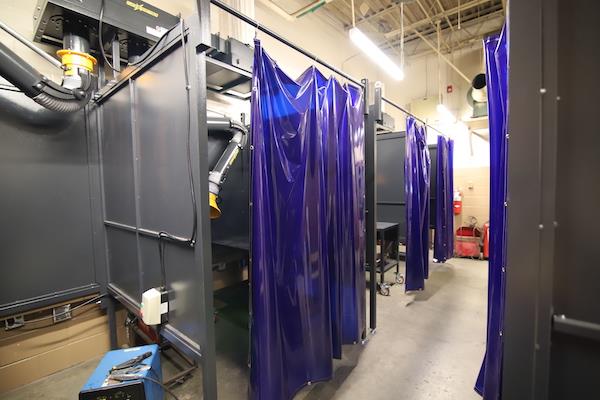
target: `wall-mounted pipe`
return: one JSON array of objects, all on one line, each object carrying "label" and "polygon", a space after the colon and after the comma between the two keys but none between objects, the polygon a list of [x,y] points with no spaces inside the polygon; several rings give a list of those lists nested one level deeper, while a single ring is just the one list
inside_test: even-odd
[{"label": "wall-mounted pipe", "polygon": [[226,180],[227,174],[230,167],[246,144],[248,139],[248,130],[242,123],[225,118],[219,118],[209,117],[207,123],[209,132],[226,132],[232,136],[227,146],[213,168],[209,173],[209,194],[210,216],[211,219],[217,218],[222,214],[217,202],[222,183]]}]

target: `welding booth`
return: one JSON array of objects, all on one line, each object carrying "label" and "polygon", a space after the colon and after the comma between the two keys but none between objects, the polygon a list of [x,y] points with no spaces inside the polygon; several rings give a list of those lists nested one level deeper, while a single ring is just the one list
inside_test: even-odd
[{"label": "welding booth", "polygon": [[[60,62],[2,23],[1,28],[56,67],[63,77],[60,85],[43,75],[0,42],[0,76],[5,79],[0,94],[0,184],[5,195],[1,196],[3,263],[11,266],[0,284],[0,315],[13,330],[26,326],[30,311],[87,296],[89,302],[100,301],[109,318],[111,347],[117,347],[116,308],[128,310],[130,327],[147,341],[167,343],[201,369],[204,399],[217,398],[217,343],[229,335],[214,333],[229,321],[251,339],[235,339],[238,362],[244,369],[250,359],[250,396],[256,399],[287,399],[310,383],[332,379],[334,358],[340,358],[343,344],[362,344],[376,328],[375,268],[370,268],[368,329],[366,320],[365,269],[376,264],[376,130],[383,122],[381,103],[388,102],[375,87],[373,102],[368,101],[369,81],[355,79],[218,0],[199,0],[197,13],[183,20],[146,4],[143,12],[119,1],[101,0],[78,4],[61,0],[48,0],[35,10],[35,41],[56,46]],[[287,76],[256,40],[253,47],[209,33],[211,3],[333,72],[341,79],[328,78],[313,66],[295,80]],[[207,96],[225,96],[251,103],[250,115],[213,117],[207,110]],[[215,284],[215,274],[231,268],[239,272],[237,281]]]},{"label": "welding booth", "polygon": [[[434,249],[433,259],[437,262],[444,262],[454,255],[454,246],[452,204],[453,182],[453,141],[442,134],[433,130],[425,131],[426,125],[420,124],[413,116],[407,116],[406,132],[379,132],[376,137],[377,146],[377,216],[379,222],[394,224],[397,228],[398,243],[405,246],[406,251],[399,254],[406,260],[406,291],[424,289],[424,281],[428,276],[429,250],[432,244]],[[380,261],[378,271],[382,276],[379,291],[384,294],[389,294],[388,290],[382,290],[386,262],[381,262],[386,256],[383,249],[378,257]],[[437,134],[436,144],[427,144],[427,134]]]},{"label": "welding booth", "polygon": [[[368,336],[365,299],[366,209],[364,198],[366,179],[364,115],[367,83],[352,78],[218,0],[198,2],[198,12],[184,21],[146,4],[144,13],[119,1],[101,0],[76,4],[68,1],[50,0],[36,9],[35,41],[56,46],[60,62],[4,24],[0,27],[56,67],[63,82],[53,82],[0,42],[0,75],[4,79],[0,96],[0,148],[3,221],[3,264],[11,265],[1,283],[0,316],[15,330],[27,325],[29,311],[87,296],[88,302],[100,301],[109,318],[111,346],[117,347],[116,309],[126,308],[130,327],[146,340],[168,344],[201,369],[204,399],[217,399],[217,343],[229,335],[215,332],[233,324],[245,334],[233,346],[242,370],[250,359],[250,395],[257,399],[290,399],[302,386],[333,377],[333,358],[340,358],[343,344],[362,343]],[[210,3],[254,26],[339,75],[343,79],[327,78],[313,66],[295,81],[278,68],[257,40],[253,48],[231,39],[209,34]],[[252,103],[251,114],[214,117],[207,109],[207,96],[225,96]],[[216,283],[214,275],[230,268],[239,272],[237,280]],[[284,150],[274,158],[275,146]]]}]

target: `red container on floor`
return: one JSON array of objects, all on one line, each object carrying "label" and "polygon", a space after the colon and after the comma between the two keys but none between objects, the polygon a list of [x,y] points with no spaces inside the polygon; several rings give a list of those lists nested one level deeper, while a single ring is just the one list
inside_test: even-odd
[{"label": "red container on floor", "polygon": [[455,239],[455,252],[458,257],[463,257],[480,258],[481,254],[480,247],[481,231],[475,227],[461,227],[457,229]]},{"label": "red container on floor", "polygon": [[486,222],[483,227],[483,257],[486,259],[490,258],[489,257],[489,222]]}]

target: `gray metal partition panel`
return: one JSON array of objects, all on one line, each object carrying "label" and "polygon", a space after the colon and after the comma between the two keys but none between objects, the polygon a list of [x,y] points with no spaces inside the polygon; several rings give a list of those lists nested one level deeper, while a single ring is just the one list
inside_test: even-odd
[{"label": "gray metal partition panel", "polygon": [[[116,285],[130,298],[140,301],[142,292],[160,284],[158,244],[157,237],[146,237],[135,231],[136,228],[157,232],[164,231],[180,237],[190,238],[193,222],[193,215],[187,164],[187,120],[188,116],[181,48],[176,41],[167,55],[159,59],[140,74],[129,79],[100,103],[103,124],[101,134],[106,217],[109,222],[128,226],[133,229],[123,229],[117,225],[107,225],[107,244],[110,283]],[[181,321],[203,303],[193,299],[195,293],[203,292],[194,278],[194,248],[165,241],[165,261],[167,276],[167,285],[173,292],[169,323],[197,342],[201,341],[196,331],[205,323],[197,316]],[[198,202],[203,202],[204,198],[197,194]],[[200,235],[199,242],[206,239]]]},{"label": "gray metal partition panel", "polygon": [[504,329],[502,336],[504,341],[502,382],[503,398],[512,399],[546,399],[547,382],[538,384],[535,377],[549,366],[535,362],[537,357],[546,357],[549,353],[548,343],[541,347],[537,339],[539,321],[550,321],[550,312],[545,316],[540,316],[537,308],[540,272],[543,267],[540,261],[541,252],[552,249],[542,249],[540,227],[542,223],[541,208],[542,204],[541,161],[541,151],[540,144],[542,140],[541,109],[543,78],[540,74],[542,70],[542,21],[541,2],[533,0],[511,2],[509,20],[509,89],[510,97],[508,114],[509,118],[508,165],[507,242],[506,289]]},{"label": "gray metal partition panel", "polygon": [[405,158],[405,132],[394,133],[378,134],[376,139],[377,153],[377,213],[378,221],[383,222],[394,222],[399,224],[399,228],[401,241],[404,241],[406,236],[406,209],[405,186],[405,174],[404,170]]},{"label": "gray metal partition panel", "polygon": [[136,250],[136,236],[134,233],[110,227],[106,227],[106,240],[108,259],[108,268],[109,282],[118,287],[133,298],[140,300],[142,289],[138,267],[138,254]]},{"label": "gray metal partition panel", "polygon": [[133,134],[135,147],[137,180],[139,203],[139,223],[142,227],[157,231],[163,230],[181,237],[190,237],[193,223],[186,153],[187,143],[188,108],[186,100],[183,60],[180,49],[176,49],[168,56],[153,65],[131,82],[134,94],[132,113],[135,119]]},{"label": "gray metal partition panel", "polygon": [[[406,220],[405,175],[404,168],[406,151],[405,146],[405,132],[397,132],[377,135],[377,213],[379,222],[394,222],[399,224],[401,242],[405,242],[406,234]],[[430,174],[430,228],[435,227],[435,210],[437,151],[437,144],[428,145],[430,156],[431,165]]]},{"label": "gray metal partition panel", "polygon": [[[190,129],[190,150],[198,219],[196,246],[164,240],[164,262],[169,301],[168,323],[160,328],[160,333],[175,346],[202,363],[204,399],[216,398],[216,373],[214,339],[210,226],[208,203],[208,149],[206,119],[206,84],[204,51],[210,38],[205,35],[205,24],[197,24],[198,15],[193,15],[186,25],[186,45],[182,48],[179,28],[171,31],[156,52],[139,67],[130,70],[116,83],[103,91],[97,101],[97,108],[102,156],[106,250],[108,262],[108,288],[110,293],[134,313],[139,313],[142,291],[162,285],[158,233],[163,231],[186,240],[191,238],[194,216],[190,188],[188,162],[188,117]],[[187,91],[184,70],[184,48],[187,55],[189,86]],[[204,8],[202,20],[209,15]]]},{"label": "gray metal partition panel", "polygon": [[87,146],[94,140],[86,128],[85,115],[83,111],[67,115],[46,110],[20,92],[4,90],[0,92],[0,185],[2,193],[0,197],[0,240],[2,252],[3,277],[0,281],[0,316],[5,316],[100,291],[98,283],[104,281],[103,274],[97,275],[94,257],[92,235],[94,218],[92,214],[90,198],[92,189],[90,165],[95,159]]},{"label": "gray metal partition panel", "polygon": [[600,56],[596,50],[600,27],[595,20],[600,10],[600,3],[581,0],[550,0],[543,2],[530,0],[511,3],[510,31],[509,174],[507,292],[506,304],[503,391],[504,398],[543,399],[595,398],[600,390],[600,382],[597,378],[600,361],[600,271],[594,261],[600,257],[596,234],[600,213],[596,205],[600,200],[600,163],[597,124],[593,117],[597,109],[597,92],[600,82],[597,72],[600,67]]},{"label": "gray metal partition panel", "polygon": [[133,152],[132,131],[131,98],[129,90],[121,90],[113,95],[112,99],[103,106],[101,115],[102,133],[101,141],[102,145],[102,171],[104,179],[104,199],[106,219],[131,225],[135,225],[135,208],[133,164],[131,160]]},{"label": "gray metal partition panel", "polygon": [[600,270],[595,263],[600,254],[596,232],[600,217],[597,205],[600,201],[600,158],[597,151],[600,145],[595,117],[600,79],[597,72],[600,67],[600,53],[596,50],[600,29],[596,19],[600,11],[600,3],[581,0],[550,0],[542,2],[530,0],[512,2],[510,6],[509,147],[509,169],[508,236],[505,326],[504,335],[503,398],[536,399],[564,399],[595,398],[600,390],[600,382],[597,378],[600,361]]},{"label": "gray metal partition panel", "polygon": [[[558,111],[558,132],[556,176],[556,218],[558,223],[554,253],[553,287],[549,289],[552,294],[554,314],[584,322],[597,332],[600,325],[600,269],[598,265],[600,254],[597,231],[600,222],[600,141],[596,117],[598,110],[598,90],[600,86],[600,54],[597,41],[600,36],[600,26],[596,20],[600,12],[600,3],[581,0],[560,0],[558,4],[557,24],[558,54],[558,91],[560,99],[555,107]],[[600,392],[600,381],[598,375],[600,368],[600,343],[598,334],[586,337],[575,330],[568,334],[555,330],[552,335],[550,362],[550,399],[595,398]]]}]

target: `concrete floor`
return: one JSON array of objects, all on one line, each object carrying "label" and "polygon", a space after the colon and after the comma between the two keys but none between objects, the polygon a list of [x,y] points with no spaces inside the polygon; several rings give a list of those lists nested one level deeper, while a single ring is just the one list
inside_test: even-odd
[{"label": "concrete floor", "polygon": [[[430,278],[426,283],[426,290],[415,295],[405,295],[402,286],[393,286],[389,297],[378,296],[378,329],[365,346],[347,346],[343,359],[335,362],[334,380],[304,388],[294,400],[310,400],[327,399],[414,400],[429,399],[458,400],[481,399],[472,389],[484,354],[487,284],[487,262],[464,259],[453,259],[445,264],[431,264]],[[79,390],[98,362],[94,359],[3,395],[0,399],[23,400],[43,398],[49,400],[75,399]],[[247,374],[243,367],[245,355],[229,355],[218,358],[218,372],[222,378],[219,383],[220,398],[229,400],[246,399],[247,387]],[[201,378],[198,370],[193,377],[174,389],[181,400],[201,398]],[[165,376],[173,374],[178,368],[165,356],[163,366]],[[390,272],[386,280],[394,278]]]}]

